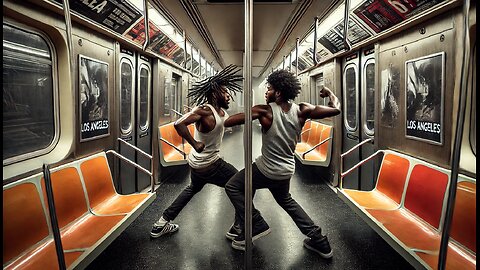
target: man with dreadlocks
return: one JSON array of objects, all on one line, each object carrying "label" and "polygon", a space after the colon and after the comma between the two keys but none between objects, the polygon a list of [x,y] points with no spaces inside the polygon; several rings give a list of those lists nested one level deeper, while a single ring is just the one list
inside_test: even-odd
[{"label": "man with dreadlocks", "polygon": [[[319,119],[340,114],[340,104],[338,99],[331,90],[325,87],[320,91],[320,97],[324,98],[329,97],[330,101],[327,106],[314,105],[306,103],[295,104],[293,101],[301,90],[300,84],[293,74],[285,70],[279,70],[270,74],[267,79],[267,90],[265,94],[267,105],[257,105],[252,108],[252,120],[258,119],[262,127],[262,143],[261,154],[252,165],[252,195],[257,189],[268,188],[276,201],[290,216],[302,233],[308,237],[304,242],[305,247],[316,252],[324,258],[330,258],[333,254],[326,236],[322,235],[320,226],[316,225],[303,209],[289,194],[290,181],[295,169],[294,152],[304,124],[307,119]],[[225,189],[239,216],[238,222],[241,226],[240,234],[232,241],[232,247],[239,250],[245,250],[244,222],[245,200],[245,190],[244,185],[245,171],[241,169],[227,184]],[[257,209],[253,205],[252,210],[252,241],[270,233],[270,228]],[[232,116],[225,121],[226,127],[242,124],[246,121],[244,113],[240,113]]]},{"label": "man with dreadlocks", "polygon": [[[155,238],[177,231],[179,226],[171,222],[194,196],[208,183],[214,184],[223,188],[228,181],[238,170],[232,165],[224,161],[219,155],[220,147],[224,133],[224,121],[228,116],[227,111],[230,99],[235,92],[242,92],[239,82],[243,80],[242,76],[234,74],[240,70],[235,66],[231,64],[219,73],[196,84],[189,91],[187,97],[191,98],[196,107],[176,121],[174,126],[179,135],[183,137],[193,148],[188,157],[188,163],[191,169],[191,182],[165,211],[158,221],[154,223],[150,235]],[[227,238],[232,239],[238,235],[237,213],[235,216],[235,220],[227,234]],[[193,138],[188,129],[188,125],[195,123],[195,132]]]}]

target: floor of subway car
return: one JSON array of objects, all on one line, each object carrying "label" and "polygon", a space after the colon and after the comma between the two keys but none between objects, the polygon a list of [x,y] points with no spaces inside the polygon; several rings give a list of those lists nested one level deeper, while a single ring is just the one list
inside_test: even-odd
[{"label": "floor of subway car", "polygon": [[[332,259],[328,260],[323,259],[313,252],[303,247],[304,236],[289,216],[274,200],[268,190],[258,190],[253,201],[272,229],[270,234],[254,242],[252,261],[253,269],[413,269],[407,262],[341,200],[329,186],[311,173],[308,166],[297,164],[297,169],[291,181],[291,195],[322,229],[329,239],[334,254]],[[192,199],[175,220],[180,227],[178,231],[173,234],[154,239],[149,236],[152,225],[181,191],[191,181],[187,165],[174,179],[162,184],[157,191],[157,198],[126,230],[89,265],[86,269],[143,269],[244,269],[244,252],[231,249],[231,242],[225,236],[233,220],[233,208],[224,190],[216,186],[208,185]],[[237,130],[231,134],[226,133],[221,152],[227,161],[231,163],[238,169],[243,168],[243,132]],[[261,140],[258,125],[253,125],[253,156],[259,156]]]}]

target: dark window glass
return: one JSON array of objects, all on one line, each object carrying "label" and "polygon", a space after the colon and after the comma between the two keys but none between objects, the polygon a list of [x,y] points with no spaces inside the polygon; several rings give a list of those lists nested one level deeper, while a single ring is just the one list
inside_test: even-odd
[{"label": "dark window glass", "polygon": [[346,68],[345,75],[346,99],[346,106],[345,104],[346,111],[346,115],[345,113],[347,124],[347,129],[352,130],[352,131],[356,129],[357,117],[357,108],[356,104],[357,98],[357,93],[356,84],[357,86],[356,77],[356,70],[352,67]]},{"label": "dark window glass", "polygon": [[48,147],[53,144],[55,135],[54,96],[52,60],[52,53],[46,41],[41,35],[20,29],[3,23],[3,160],[33,152],[41,154],[43,150],[48,151]]},{"label": "dark window glass", "polygon": [[144,67],[142,67],[140,73],[140,89],[139,93],[140,97],[140,129],[144,132],[147,128],[148,130],[149,110],[148,98],[149,92],[149,71]]},{"label": "dark window glass", "polygon": [[133,78],[132,67],[130,63],[126,62],[122,62],[121,67],[121,106],[120,110],[121,116],[121,123],[120,123],[122,134],[126,134],[130,133],[132,124],[132,110],[131,112],[132,104],[132,84]]},{"label": "dark window glass", "polygon": [[373,135],[374,130],[374,126],[375,94],[375,63],[368,63],[365,68],[366,90],[365,104],[366,114],[366,126],[369,135]]}]

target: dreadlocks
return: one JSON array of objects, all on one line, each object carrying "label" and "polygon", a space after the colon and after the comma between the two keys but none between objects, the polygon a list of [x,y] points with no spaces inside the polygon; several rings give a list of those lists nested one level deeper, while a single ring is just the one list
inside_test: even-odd
[{"label": "dreadlocks", "polygon": [[235,75],[240,69],[234,65],[231,64],[221,71],[215,75],[194,84],[187,95],[187,98],[192,98],[192,103],[197,106],[203,104],[207,102],[211,104],[217,104],[217,101],[222,98],[222,86],[226,87],[226,89],[229,93],[232,99],[235,92],[242,92],[242,88],[238,82],[242,81],[243,77],[240,75]]}]

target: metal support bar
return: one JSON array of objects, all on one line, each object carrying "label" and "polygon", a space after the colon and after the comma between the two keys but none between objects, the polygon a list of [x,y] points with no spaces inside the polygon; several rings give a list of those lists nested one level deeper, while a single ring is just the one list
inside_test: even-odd
[{"label": "metal support bar", "polygon": [[181,117],[183,116],[183,114],[173,109],[170,109],[170,110]]},{"label": "metal support bar", "polygon": [[313,50],[313,54],[312,56],[314,65],[318,64],[318,60],[316,56],[317,50],[317,43],[318,27],[318,23],[319,19],[317,15],[314,19],[314,33]]},{"label": "metal support bar", "polygon": [[188,59],[187,54],[188,56],[187,51],[187,43],[186,34],[185,30],[182,30],[183,41],[185,42],[183,42],[184,48],[184,59],[183,66],[186,70],[187,64],[187,57]]},{"label": "metal support bar", "polygon": [[160,140],[166,143],[170,146],[172,147],[179,152],[184,155],[185,160],[186,158],[186,153],[182,150],[173,144],[163,138],[160,138]]},{"label": "metal support bar", "polygon": [[[342,172],[341,170],[341,177],[342,179],[349,174],[354,170],[356,169],[365,163],[370,160],[378,154],[379,153],[384,151],[378,151],[366,158],[361,161],[345,172]],[[342,188],[344,187],[340,185],[340,188]]]},{"label": "metal support bar", "polygon": [[465,118],[466,109],[467,89],[469,68],[470,50],[469,27],[469,18],[470,0],[464,0],[463,6],[464,30],[463,34],[464,48],[464,52],[461,69],[461,76],[460,80],[461,84],[460,92],[455,136],[452,159],[452,165],[450,181],[448,190],[449,190],[448,198],[446,208],[446,213],[443,225],[439,254],[438,269],[443,270],[446,268],[446,260],[448,248],[449,236],[452,220],[458,179],[460,155]]},{"label": "metal support bar", "polygon": [[244,102],[245,121],[244,140],[245,180],[245,224],[244,228],[245,238],[245,269],[252,269],[252,200],[252,123],[251,119],[252,95],[252,61],[253,39],[253,0],[245,0],[245,42],[244,75],[245,79]]},{"label": "metal support bar", "polygon": [[146,157],[150,159],[152,159],[152,155],[151,155],[147,153],[135,146],[120,138],[118,138],[119,141],[124,143],[125,144],[129,146],[135,150],[142,154]]},{"label": "metal support bar", "polygon": [[306,132],[311,130],[311,128],[307,129],[301,132],[301,136],[302,135]]},{"label": "metal support bar", "polygon": [[350,0],[345,0],[345,4],[344,19],[344,24],[343,28],[344,32],[343,43],[346,51],[349,51],[351,48],[351,46],[347,38],[348,34],[348,28],[349,14],[350,4]]},{"label": "metal support bar", "polygon": [[152,176],[152,173],[136,163],[132,161],[120,154],[119,154],[113,150],[109,150],[105,152],[108,154],[109,153],[115,154],[114,155],[124,161],[140,170],[145,173],[149,175],[150,176]]},{"label": "metal support bar", "polygon": [[296,68],[295,74],[298,78],[298,64],[299,60],[298,58],[299,42],[299,38],[296,38],[296,48],[295,52],[296,56],[295,54],[296,60],[295,60],[296,62],[295,64]]},{"label": "metal support bar", "polygon": [[305,155],[310,152],[314,150],[317,147],[323,144],[329,140],[333,138],[332,137],[328,137],[328,138],[322,141],[311,148],[302,154],[302,158],[305,159]]},{"label": "metal support bar", "polygon": [[53,233],[56,251],[57,256],[60,270],[65,270],[66,268],[65,260],[64,255],[59,227],[56,214],[54,199],[53,190],[50,176],[49,165],[43,164],[43,172],[47,197],[47,201],[48,205],[49,215]]},{"label": "metal support bar", "polygon": [[148,0],[144,0],[144,21],[145,37],[145,41],[142,47],[143,51],[145,51],[150,42],[149,31],[148,6]]},{"label": "metal support bar", "polygon": [[[373,141],[373,138],[369,138],[365,140],[356,145],[346,152],[340,155],[341,160],[340,161],[340,173],[344,172],[343,171],[343,163],[344,157],[352,152],[356,149],[363,145],[364,144],[369,143],[367,142]],[[342,189],[343,185],[343,177],[341,177],[340,180],[340,186]]]}]

